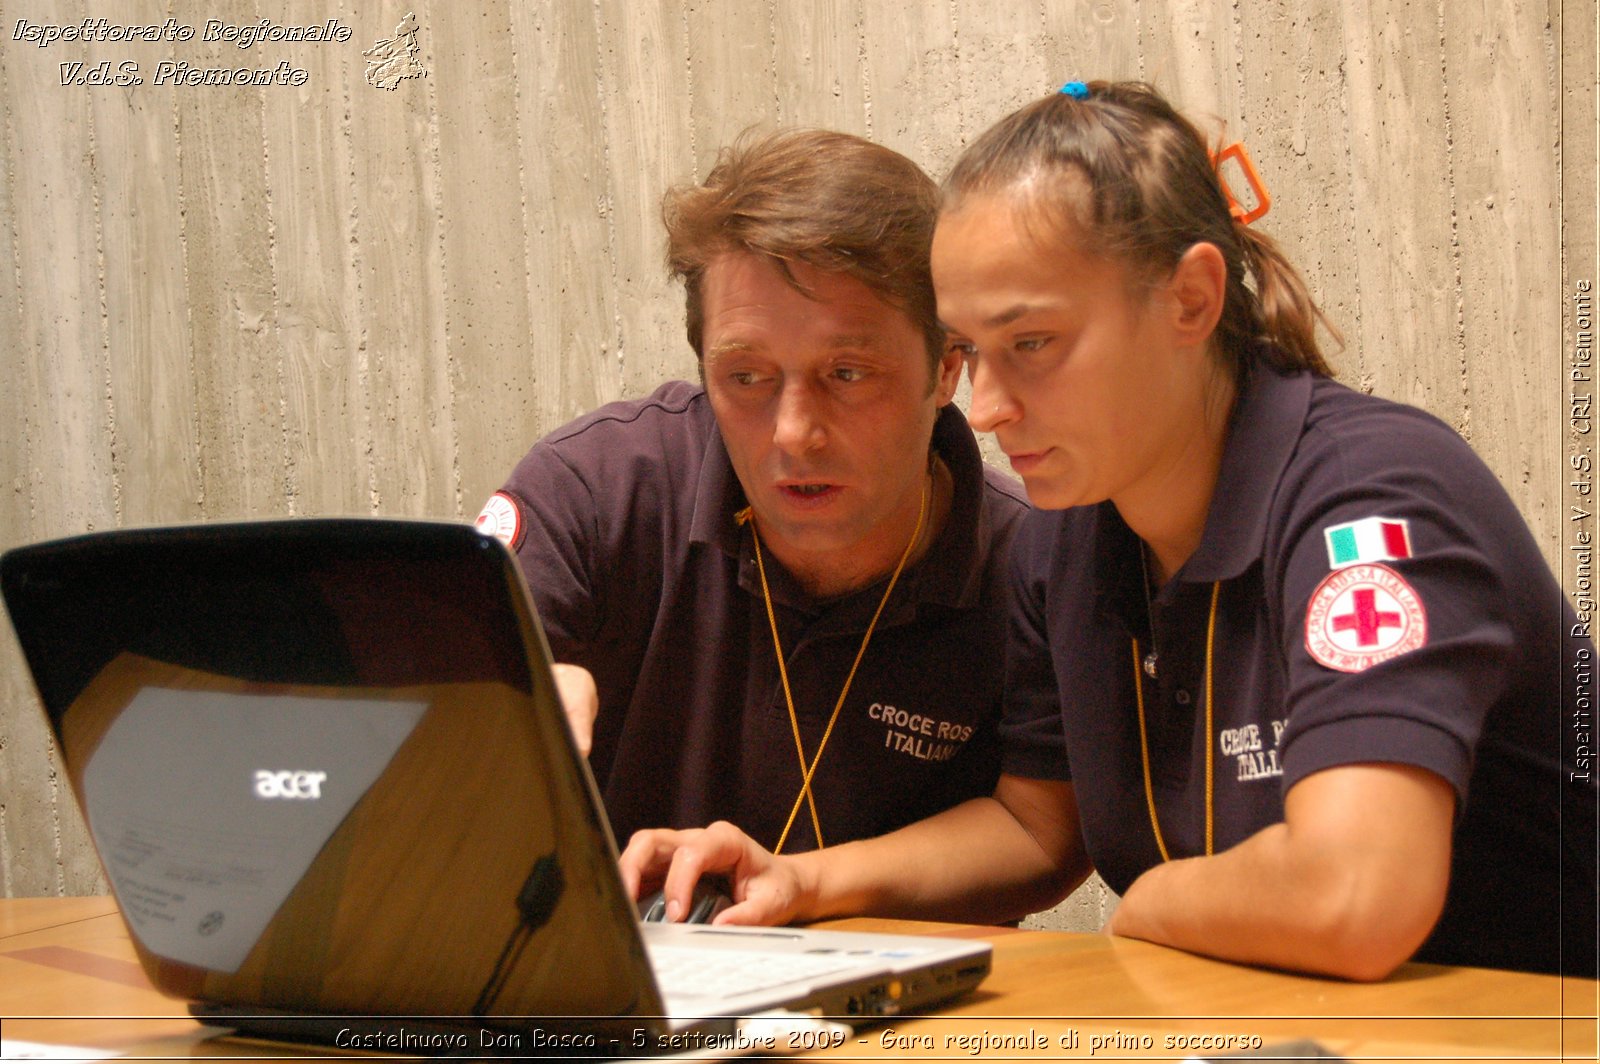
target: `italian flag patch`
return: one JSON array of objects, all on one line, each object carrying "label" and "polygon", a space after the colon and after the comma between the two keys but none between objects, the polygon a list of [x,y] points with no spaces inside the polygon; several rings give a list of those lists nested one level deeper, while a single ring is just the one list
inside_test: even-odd
[{"label": "italian flag patch", "polygon": [[1378,517],[1369,518],[1326,528],[1324,533],[1328,548],[1330,568],[1336,569],[1359,563],[1384,562],[1412,557],[1407,521]]}]

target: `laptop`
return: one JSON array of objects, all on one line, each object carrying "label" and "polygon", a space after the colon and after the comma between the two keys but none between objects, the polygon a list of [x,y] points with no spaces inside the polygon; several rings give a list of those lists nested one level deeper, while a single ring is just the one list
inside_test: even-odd
[{"label": "laptop", "polygon": [[[464,525],[415,521],[319,519],[113,531],[22,547],[0,556],[0,587],[86,821],[145,971],[158,990],[189,1001],[196,1016],[254,1035],[391,1051],[629,1056],[694,1049],[740,1049],[752,1016],[878,1017],[934,1005],[971,991],[990,970],[989,943],[965,939],[705,925],[641,924],[616,870],[617,851],[586,762],[573,746],[551,677],[548,648],[516,562],[499,541]],[[752,1047],[819,1049],[817,1031],[800,1022],[802,1044]]]}]

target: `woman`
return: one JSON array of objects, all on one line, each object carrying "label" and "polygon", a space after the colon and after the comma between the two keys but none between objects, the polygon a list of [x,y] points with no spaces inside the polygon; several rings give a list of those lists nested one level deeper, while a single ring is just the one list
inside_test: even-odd
[{"label": "woman", "polygon": [[1108,930],[1239,961],[1371,980],[1409,959],[1593,973],[1595,784],[1576,777],[1562,709],[1579,655],[1594,653],[1558,586],[1499,482],[1450,429],[1422,412],[1352,392],[1331,381],[1313,334],[1319,312],[1272,242],[1234,218],[1199,133],[1148,86],[1079,82],[1002,120],[965,153],[950,176],[931,254],[940,315],[971,373],[973,427],[994,433],[1041,512],[1027,519],[1014,547],[1014,612],[1007,666],[1004,773],[994,793],[888,837],[776,860],[726,824],[695,833],[640,833],[622,859],[631,885],[663,883],[673,906],[704,870],[732,869],[736,900],[723,922],[778,922],[860,912],[976,920],[1008,920],[1058,901],[1094,867],[1122,897]]}]

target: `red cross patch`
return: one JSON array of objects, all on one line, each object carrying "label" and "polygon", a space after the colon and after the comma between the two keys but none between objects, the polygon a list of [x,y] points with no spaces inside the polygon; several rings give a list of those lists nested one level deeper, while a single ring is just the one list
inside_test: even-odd
[{"label": "red cross patch", "polygon": [[477,529],[481,533],[498,539],[514,552],[520,544],[523,529],[520,511],[515,501],[504,492],[496,492],[489,500],[474,522]]},{"label": "red cross patch", "polygon": [[1410,584],[1394,570],[1383,564],[1359,564],[1330,572],[1311,596],[1306,615],[1306,649],[1317,662],[1336,670],[1355,673],[1425,645],[1427,634],[1426,613],[1420,598]]}]

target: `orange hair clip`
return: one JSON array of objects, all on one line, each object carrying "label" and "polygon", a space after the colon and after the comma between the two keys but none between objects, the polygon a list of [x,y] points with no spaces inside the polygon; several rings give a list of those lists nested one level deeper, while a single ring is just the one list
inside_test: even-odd
[{"label": "orange hair clip", "polygon": [[[1266,214],[1271,205],[1270,195],[1256,170],[1248,153],[1241,142],[1236,142],[1211,155],[1211,161],[1233,218],[1241,224],[1248,225]],[[1222,172],[1222,165],[1230,158],[1235,159],[1245,177],[1256,200],[1256,206],[1247,211],[1238,201]]]}]

